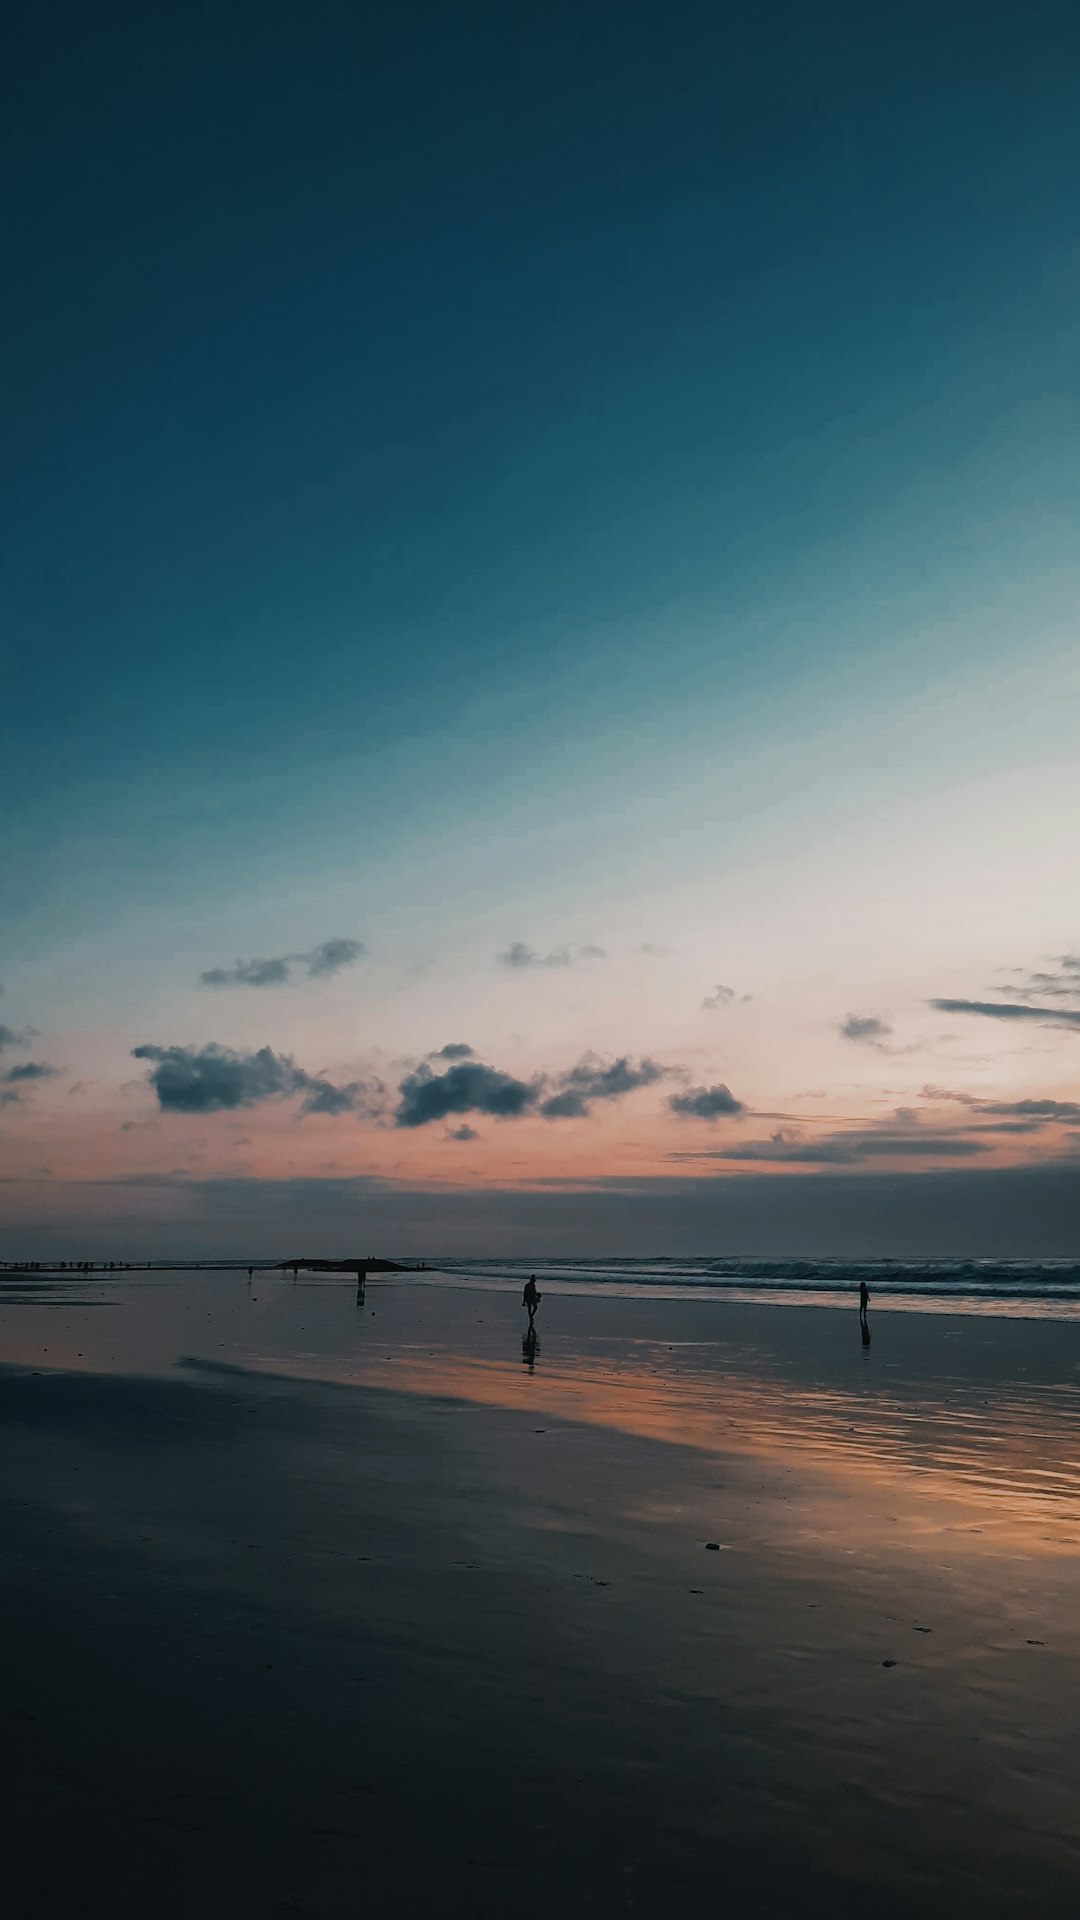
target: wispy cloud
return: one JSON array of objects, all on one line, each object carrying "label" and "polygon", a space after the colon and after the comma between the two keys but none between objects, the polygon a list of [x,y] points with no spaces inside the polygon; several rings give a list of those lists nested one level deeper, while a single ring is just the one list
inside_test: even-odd
[{"label": "wispy cloud", "polygon": [[297,978],[324,979],[357,962],[368,951],[359,940],[338,937],[327,940],[310,949],[272,957],[236,961],[232,967],[215,967],[202,972],[199,977],[200,985],[211,988],[244,987],[262,988],[293,983]]},{"label": "wispy cloud", "polygon": [[15,1030],[0,1023],[0,1052],[11,1049],[21,1049],[28,1045],[33,1037],[33,1029]]},{"label": "wispy cloud", "polygon": [[959,1134],[918,1129],[908,1132],[882,1130],[832,1133],[811,1140],[779,1130],[767,1138],[690,1154],[683,1152],[669,1157],[680,1159],[719,1160],[751,1164],[766,1163],[821,1165],[855,1165],[866,1160],[927,1158],[969,1158],[987,1151],[987,1143]]},{"label": "wispy cloud", "polygon": [[40,1081],[56,1077],[59,1070],[45,1063],[30,1061],[10,1069],[0,1077],[7,1084]]},{"label": "wispy cloud", "polygon": [[148,1077],[163,1112],[202,1113],[253,1106],[263,1102],[302,1094],[301,1113],[338,1115],[348,1112],[372,1117],[379,1112],[384,1089],[378,1080],[334,1084],[324,1074],[313,1074],[298,1066],[291,1056],[277,1054],[268,1046],[253,1052],[238,1052],[211,1042],[203,1047],[142,1045],[132,1049],[135,1058],[152,1062]]},{"label": "wispy cloud", "polygon": [[1027,1097],[1010,1100],[993,1100],[928,1084],[922,1088],[923,1097],[932,1100],[956,1103],[981,1116],[1016,1119],[1046,1125],[1061,1123],[1069,1125],[1080,1125],[1080,1102],[1049,1097]]},{"label": "wispy cloud", "polygon": [[456,1042],[449,1043],[427,1055],[427,1060],[439,1060],[456,1061],[471,1058],[474,1054],[474,1049],[466,1043]]},{"label": "wispy cloud", "polygon": [[554,969],[568,968],[580,962],[602,960],[607,957],[604,949],[594,944],[586,944],[573,947],[563,946],[543,954],[520,941],[516,941],[497,956],[498,963],[511,970]]},{"label": "wispy cloud", "polygon": [[1014,970],[1021,974],[1020,981],[1001,986],[1000,991],[1012,998],[1029,1002],[1058,998],[1080,1002],[1080,955],[1068,953],[1054,957],[1048,968],[1037,970]]},{"label": "wispy cloud", "polygon": [[712,1011],[719,1010],[731,1004],[737,997],[735,989],[728,985],[718,983],[702,1001],[702,1009]]},{"label": "wispy cloud", "polygon": [[1025,1022],[1060,1028],[1080,1029],[1080,1008],[1074,1009],[1058,1006],[1033,1004],[1013,1001],[993,1002],[951,998],[932,998],[928,1004],[937,1011],[953,1014],[971,1015],[1004,1022],[1021,1023]]}]

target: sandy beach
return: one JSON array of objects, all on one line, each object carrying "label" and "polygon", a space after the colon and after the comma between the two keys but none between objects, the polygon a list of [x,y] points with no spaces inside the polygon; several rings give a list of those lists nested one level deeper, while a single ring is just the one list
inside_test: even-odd
[{"label": "sandy beach", "polygon": [[1077,1774],[1080,1326],[955,1316],[880,1315],[867,1351],[853,1312],[712,1302],[545,1298],[536,1353],[523,1351],[519,1298],[424,1277],[371,1282],[361,1304],[349,1282],[185,1275],[163,1280],[9,1288],[0,1321],[5,1879],[20,1913],[351,1915],[378,1900],[403,1913],[674,1914],[713,1906],[748,1915],[1073,1914],[1080,1882]]}]

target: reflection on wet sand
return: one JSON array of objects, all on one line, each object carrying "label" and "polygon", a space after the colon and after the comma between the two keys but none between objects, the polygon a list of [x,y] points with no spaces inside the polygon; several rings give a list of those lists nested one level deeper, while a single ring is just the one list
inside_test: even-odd
[{"label": "reflection on wet sand", "polygon": [[800,1471],[833,1483],[886,1490],[895,1501],[907,1494],[978,1508],[978,1518],[998,1536],[1017,1531],[1032,1552],[1043,1542],[1058,1552],[1080,1545],[1080,1387],[1028,1390],[1021,1384],[988,1397],[958,1381],[932,1397],[896,1399],[887,1387],[862,1379],[857,1393],[816,1383],[805,1387],[693,1363],[681,1348],[678,1374],[653,1351],[599,1369],[569,1355],[540,1375],[533,1370],[538,1343],[522,1341],[522,1370],[459,1355],[400,1352],[394,1363],[394,1390],[488,1406],[540,1409],[565,1419],[708,1453],[796,1460]]}]

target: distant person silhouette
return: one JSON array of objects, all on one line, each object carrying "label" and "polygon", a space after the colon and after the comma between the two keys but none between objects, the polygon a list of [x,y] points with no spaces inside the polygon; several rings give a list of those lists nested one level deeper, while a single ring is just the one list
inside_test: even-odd
[{"label": "distant person silhouette", "polygon": [[536,1277],[533,1273],[527,1281],[523,1293],[523,1304],[528,1311],[530,1329],[532,1329],[538,1305],[541,1298],[536,1285]]},{"label": "distant person silhouette", "polygon": [[866,1282],[862,1279],[859,1290],[859,1316],[861,1325],[865,1333],[869,1333],[867,1315],[869,1300],[869,1290]]}]

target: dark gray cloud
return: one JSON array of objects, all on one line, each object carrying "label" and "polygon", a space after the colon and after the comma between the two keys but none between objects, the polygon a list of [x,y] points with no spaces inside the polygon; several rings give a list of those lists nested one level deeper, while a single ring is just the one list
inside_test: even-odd
[{"label": "dark gray cloud", "polygon": [[7,1071],[2,1077],[5,1083],[12,1083],[38,1081],[57,1077],[58,1070],[47,1064],[30,1060]]},{"label": "dark gray cloud", "polygon": [[447,1137],[453,1141],[462,1142],[467,1142],[477,1139],[479,1136],[475,1129],[464,1123],[455,1129],[448,1131]]},{"label": "dark gray cloud", "polygon": [[1048,1123],[1059,1122],[1070,1124],[1080,1124],[1080,1102],[1062,1100],[1050,1098],[1029,1098],[1008,1102],[993,1102],[981,1101],[977,1103],[977,1111],[983,1114],[1034,1119]]},{"label": "dark gray cloud", "polygon": [[17,1091],[11,1090],[0,1091],[0,1107],[4,1107],[18,1103],[20,1097]]},{"label": "dark gray cloud", "polygon": [[702,1010],[718,1010],[731,1004],[736,999],[736,990],[730,986],[718,983],[708,995],[702,1001]]},{"label": "dark gray cloud", "polygon": [[31,1257],[82,1257],[89,1220],[109,1226],[110,1244],[126,1257],[138,1257],[152,1226],[160,1232],[163,1199],[176,1198],[169,1212],[169,1252],[191,1258],[247,1256],[253,1243],[334,1248],[351,1244],[359,1209],[374,1248],[401,1259],[432,1259],[434,1252],[523,1256],[640,1253],[642,1246],[662,1246],[676,1256],[691,1256],[712,1245],[746,1257],[863,1257],[868,1249],[898,1258],[1072,1259],[1080,1242],[1080,1163],[991,1168],[975,1160],[960,1165],[820,1167],[809,1176],[806,1167],[740,1168],[724,1163],[651,1175],[598,1176],[559,1190],[534,1184],[517,1188],[393,1182],[368,1176],[268,1179],[246,1177],[136,1176],[93,1183],[93,1209],[80,1210],[81,1183],[65,1184],[63,1209],[43,1220],[39,1205],[21,1178],[10,1186],[4,1225]]},{"label": "dark gray cloud", "polygon": [[980,1116],[1021,1121],[1035,1126],[1050,1125],[1055,1123],[1080,1124],[1080,1102],[1044,1097],[1030,1097],[1007,1101],[995,1101],[933,1085],[927,1085],[922,1088],[923,1096],[932,1100],[953,1102]]},{"label": "dark gray cloud", "polygon": [[542,1117],[549,1119],[585,1117],[594,1102],[617,1099],[641,1087],[653,1084],[665,1076],[668,1070],[651,1060],[643,1057],[636,1065],[628,1056],[621,1056],[607,1066],[593,1054],[586,1054],[573,1069],[557,1077],[553,1092],[544,1099],[539,1109]]},{"label": "dark gray cloud", "polygon": [[916,1129],[909,1131],[872,1130],[835,1133],[812,1139],[798,1138],[780,1129],[767,1139],[693,1154],[681,1153],[671,1157],[683,1160],[721,1160],[748,1163],[768,1163],[820,1165],[855,1165],[868,1159],[891,1158],[966,1158],[987,1151],[986,1143],[967,1136]]},{"label": "dark gray cloud", "polygon": [[1007,1022],[1028,1022],[1063,1028],[1080,1028],[1080,1009],[1030,1004],[1019,1002],[993,1002],[948,998],[934,998],[927,1003],[937,1011],[953,1014],[966,1014]]},{"label": "dark gray cloud", "polygon": [[744,1104],[733,1095],[725,1083],[716,1083],[711,1086],[690,1087],[670,1097],[668,1104],[671,1111],[678,1116],[711,1120],[721,1117],[738,1115],[745,1111]]},{"label": "dark gray cloud", "polygon": [[214,968],[203,972],[200,976],[200,984],[209,987],[221,987],[238,986],[261,987],[285,984],[290,978],[288,962],[282,958],[248,960],[238,960],[232,969]]},{"label": "dark gray cloud", "polygon": [[379,1082],[351,1082],[341,1087],[298,1066],[290,1056],[276,1054],[269,1046],[246,1054],[211,1043],[202,1047],[143,1045],[133,1049],[133,1057],[153,1063],[148,1077],[163,1111],[200,1113],[248,1107],[273,1099],[303,1094],[302,1113],[339,1114],[349,1112],[370,1116],[377,1112],[383,1090]]},{"label": "dark gray cloud", "polygon": [[594,1054],[587,1054],[570,1070],[525,1081],[473,1059],[454,1064],[444,1073],[435,1073],[426,1061],[401,1081],[396,1126],[412,1128],[465,1112],[480,1112],[505,1120],[535,1114],[549,1120],[586,1117],[594,1103],[614,1100],[663,1078],[670,1070],[647,1058],[635,1063],[628,1055],[607,1063]]},{"label": "dark gray cloud", "polygon": [[305,962],[309,976],[317,978],[328,977],[363,958],[367,950],[362,942],[349,938],[338,937],[327,940],[297,958]]},{"label": "dark gray cloud", "polygon": [[214,967],[199,974],[200,985],[212,988],[241,986],[259,988],[290,984],[299,974],[314,979],[324,979],[353,964],[365,955],[366,947],[356,939],[332,938],[308,950],[272,957],[238,961],[230,968]]},{"label": "dark gray cloud", "polygon": [[351,1112],[369,1118],[376,1117],[381,1110],[384,1088],[379,1081],[352,1081],[343,1085],[336,1085],[322,1076],[306,1076],[306,1093],[299,1110],[303,1114],[338,1115]]},{"label": "dark gray cloud", "polygon": [[14,1048],[19,1049],[25,1047],[33,1037],[32,1030],[28,1028],[20,1032],[0,1023],[0,1051]]},{"label": "dark gray cloud", "polygon": [[889,1022],[876,1015],[848,1013],[837,1029],[840,1035],[851,1042],[879,1047],[889,1040],[893,1030]]},{"label": "dark gray cloud", "polygon": [[399,1087],[400,1103],[395,1116],[395,1126],[412,1129],[458,1114],[480,1112],[498,1118],[518,1118],[535,1106],[542,1084],[538,1081],[526,1082],[478,1061],[468,1061],[453,1065],[444,1073],[436,1075],[426,1063],[404,1078]]},{"label": "dark gray cloud", "polygon": [[500,964],[512,970],[567,968],[583,960],[601,960],[606,958],[605,950],[595,944],[586,944],[573,948],[564,946],[543,954],[527,946],[524,942],[514,941],[508,949],[496,956]]},{"label": "dark gray cloud", "polygon": [[466,1043],[449,1043],[426,1056],[430,1060],[442,1059],[449,1061],[456,1061],[474,1057],[474,1049]]}]

